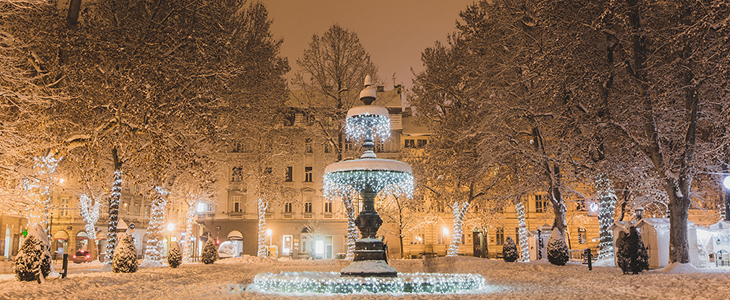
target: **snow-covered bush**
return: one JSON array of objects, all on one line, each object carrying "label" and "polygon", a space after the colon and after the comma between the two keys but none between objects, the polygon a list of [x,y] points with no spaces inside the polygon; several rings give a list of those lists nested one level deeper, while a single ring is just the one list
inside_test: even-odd
[{"label": "snow-covered bush", "polygon": [[178,243],[176,242],[172,242],[168,254],[167,260],[170,267],[174,268],[178,267],[181,263],[182,262],[182,258],[180,248]]},{"label": "snow-covered bush", "polygon": [[519,257],[517,250],[516,244],[510,236],[508,236],[505,243],[503,247],[503,259],[507,262],[512,262],[516,261]]},{"label": "snow-covered bush", "polygon": [[30,281],[43,280],[35,277],[40,273],[44,279],[51,272],[51,259],[49,242],[45,232],[40,225],[36,224],[31,229],[27,237],[24,241],[20,248],[17,256],[14,262],[13,267],[19,281]]},{"label": "snow-covered bush", "polygon": [[122,239],[119,240],[116,248],[114,254],[112,261],[112,268],[115,273],[119,272],[124,273],[131,273],[136,272],[138,268],[137,255],[136,247],[134,245],[132,237],[128,235],[124,235]]},{"label": "snow-covered bush", "polygon": [[218,258],[218,255],[216,247],[214,242],[212,238],[209,238],[204,247],[203,252],[201,256],[201,261],[206,264],[211,264],[215,262]]},{"label": "snow-covered bush", "polygon": [[547,252],[548,260],[553,264],[562,266],[566,264],[569,259],[568,248],[563,235],[558,232],[560,231],[554,228],[548,242],[547,248]]},{"label": "snow-covered bush", "polygon": [[619,237],[617,240],[617,261],[624,274],[628,274],[630,273],[637,274],[649,268],[648,257],[647,251],[639,233],[634,226],[631,226],[628,233],[623,231],[619,233]]}]

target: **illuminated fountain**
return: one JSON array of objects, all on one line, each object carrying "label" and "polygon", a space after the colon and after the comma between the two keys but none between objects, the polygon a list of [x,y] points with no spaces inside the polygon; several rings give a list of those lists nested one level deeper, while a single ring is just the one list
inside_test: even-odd
[{"label": "illuminated fountain", "polygon": [[361,234],[361,238],[356,241],[353,262],[339,272],[283,272],[279,274],[266,273],[258,274],[255,278],[251,289],[266,292],[297,294],[412,293],[458,293],[480,291],[484,286],[484,278],[479,274],[397,273],[396,269],[387,264],[384,243],[375,236],[383,221],[374,208],[374,199],[379,194],[383,196],[398,193],[411,197],[413,190],[413,179],[411,168],[408,164],[399,161],[384,159],[378,159],[373,151],[375,137],[385,140],[390,137],[390,122],[387,108],[370,105],[376,98],[376,89],[372,86],[370,75],[365,78],[365,87],[359,96],[365,105],[352,108],[348,112],[346,120],[346,134],[350,140],[363,140],[364,154],[358,159],[333,163],[326,167],[324,178],[324,193],[327,198],[361,196],[363,204],[361,213],[357,216],[355,223]]}]

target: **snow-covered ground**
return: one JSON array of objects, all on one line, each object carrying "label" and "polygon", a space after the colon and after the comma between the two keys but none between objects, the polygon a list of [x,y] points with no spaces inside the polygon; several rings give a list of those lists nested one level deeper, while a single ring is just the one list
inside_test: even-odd
[{"label": "snow-covered ground", "polygon": [[[391,264],[400,272],[479,273],[485,278],[488,286],[484,293],[463,295],[351,295],[328,296],[327,299],[554,299],[720,299],[730,295],[730,268],[689,270],[684,266],[676,266],[671,270],[645,272],[639,275],[625,275],[617,268],[597,267],[590,271],[583,265],[554,266],[544,262],[516,263],[468,257],[456,257],[425,260],[392,260]],[[278,261],[254,257],[223,259],[211,265],[197,263],[185,264],[175,269],[167,267],[143,268],[133,274],[120,274],[102,271],[99,263],[72,265],[68,278],[51,280],[43,284],[32,282],[18,282],[12,274],[0,275],[0,299],[295,299],[315,299],[323,296],[294,297],[290,295],[260,294],[248,289],[256,274],[264,272],[299,271],[338,271],[348,264],[339,260],[299,261],[284,260]]]}]

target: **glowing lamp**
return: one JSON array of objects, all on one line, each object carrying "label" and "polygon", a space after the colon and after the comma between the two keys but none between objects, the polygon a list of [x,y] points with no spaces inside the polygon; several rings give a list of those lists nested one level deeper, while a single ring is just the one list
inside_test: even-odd
[{"label": "glowing lamp", "polygon": [[444,227],[443,226],[442,231],[444,236],[448,236],[449,234],[449,232],[448,228]]},{"label": "glowing lamp", "polygon": [[267,229],[266,232],[267,235],[271,236],[272,234],[272,230],[271,229]]},{"label": "glowing lamp", "polygon": [[167,226],[167,230],[171,232],[175,229],[175,224],[173,223],[169,223]]},{"label": "glowing lamp", "polygon": [[725,178],[723,182],[723,184],[726,189],[730,189],[730,176],[729,176],[725,177]]}]

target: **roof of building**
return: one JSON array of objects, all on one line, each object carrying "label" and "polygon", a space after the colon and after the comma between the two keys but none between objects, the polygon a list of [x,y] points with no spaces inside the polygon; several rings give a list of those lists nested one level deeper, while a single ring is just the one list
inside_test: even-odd
[{"label": "roof of building", "polygon": [[[295,108],[304,108],[314,106],[320,106],[331,105],[332,101],[327,101],[324,95],[317,91],[295,90],[291,91],[287,102],[288,106]],[[385,91],[378,89],[376,100],[371,105],[386,107],[391,111],[395,110],[402,111],[401,93],[401,89],[396,89]],[[363,105],[359,98],[359,92],[348,91],[343,93],[350,104],[348,108]]]}]

